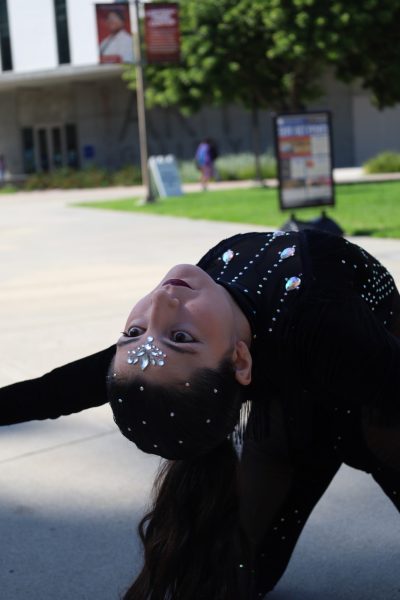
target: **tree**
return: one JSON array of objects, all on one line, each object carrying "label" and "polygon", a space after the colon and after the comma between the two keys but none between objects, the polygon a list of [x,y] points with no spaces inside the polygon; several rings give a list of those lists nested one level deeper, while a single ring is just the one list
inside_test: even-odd
[{"label": "tree", "polygon": [[[320,86],[321,74],[329,66],[334,68],[337,77],[347,82],[358,79],[364,87],[370,89],[380,108],[400,101],[400,38],[397,25],[400,17],[400,0],[365,0],[360,4],[359,0],[334,1],[316,0],[180,0],[180,10],[182,35],[181,64],[173,66],[146,66],[146,101],[149,106],[178,106],[183,113],[190,114],[207,105],[240,104],[251,111],[257,172],[260,179],[258,120],[258,109],[293,111],[305,108],[309,102],[319,97],[323,91]],[[135,86],[133,70],[128,70],[125,75],[131,87]]]}]

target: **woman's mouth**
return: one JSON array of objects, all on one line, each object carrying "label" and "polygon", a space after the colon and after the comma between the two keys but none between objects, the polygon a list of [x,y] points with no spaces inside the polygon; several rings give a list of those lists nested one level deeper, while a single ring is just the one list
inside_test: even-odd
[{"label": "woman's mouth", "polygon": [[183,286],[192,289],[190,285],[183,280],[179,279],[167,279],[162,285],[164,286],[168,284],[176,286]]}]

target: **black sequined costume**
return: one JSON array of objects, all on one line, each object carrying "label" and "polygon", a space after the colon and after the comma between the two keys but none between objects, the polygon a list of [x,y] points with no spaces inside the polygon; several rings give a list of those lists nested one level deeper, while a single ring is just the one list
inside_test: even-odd
[{"label": "black sequined costume", "polygon": [[234,236],[220,243],[201,259],[198,265],[230,292],[249,320],[252,330],[253,382],[249,395],[253,403],[241,465],[242,522],[253,546],[255,564],[247,565],[247,598],[259,598],[272,589],[284,571],[300,533],[310,513],[343,462],[370,473],[395,505],[400,509],[400,340],[400,297],[391,276],[378,261],[362,249],[339,237],[308,230],[297,233],[252,233]]}]

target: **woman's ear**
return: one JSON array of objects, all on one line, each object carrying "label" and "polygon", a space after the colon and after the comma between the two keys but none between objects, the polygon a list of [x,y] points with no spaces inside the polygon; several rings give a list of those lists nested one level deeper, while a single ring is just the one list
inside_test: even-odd
[{"label": "woman's ear", "polygon": [[248,385],[251,383],[252,367],[252,357],[249,349],[247,345],[244,341],[239,341],[235,343],[235,348],[233,354],[233,363],[235,370],[235,376],[237,381],[242,385]]}]

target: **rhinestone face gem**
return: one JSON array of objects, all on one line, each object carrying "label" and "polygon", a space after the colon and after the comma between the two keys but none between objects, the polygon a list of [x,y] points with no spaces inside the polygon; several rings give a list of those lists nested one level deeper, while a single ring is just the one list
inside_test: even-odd
[{"label": "rhinestone face gem", "polygon": [[222,259],[226,266],[232,259],[233,259],[235,254],[234,253],[230,248],[229,250],[225,251],[222,256]]},{"label": "rhinestone face gem", "polygon": [[138,364],[143,372],[149,365],[156,366],[164,366],[166,355],[156,346],[152,343],[154,339],[153,337],[149,336],[145,344],[138,347],[134,350],[128,351],[127,363],[134,365]]},{"label": "rhinestone face gem", "polygon": [[301,279],[298,277],[294,277],[296,276],[289,278],[286,283],[285,288],[287,291],[291,291],[298,288],[299,287],[301,283]]},{"label": "rhinestone face gem", "polygon": [[295,252],[295,246],[291,246],[293,247],[289,247],[285,248],[281,253],[280,251],[280,258],[282,259],[286,259],[290,257],[294,256]]}]

